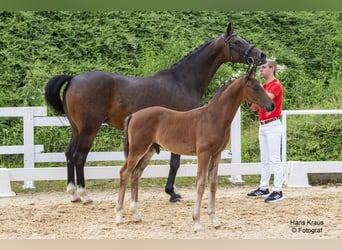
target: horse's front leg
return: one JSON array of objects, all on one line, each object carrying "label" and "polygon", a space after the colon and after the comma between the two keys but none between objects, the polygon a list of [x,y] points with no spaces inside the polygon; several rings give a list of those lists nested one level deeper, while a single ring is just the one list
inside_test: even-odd
[{"label": "horse's front leg", "polygon": [[182,197],[177,192],[175,189],[174,185],[176,176],[180,165],[180,155],[179,155],[172,153],[171,152],[170,164],[170,168],[167,181],[165,188],[165,192],[170,195],[170,202],[175,202],[180,201]]},{"label": "horse's front leg", "polygon": [[212,221],[213,225],[215,229],[218,229],[221,225],[220,221],[216,215],[215,203],[217,187],[217,183],[218,165],[218,161],[220,160],[212,160],[212,163],[209,168],[208,179],[209,186],[208,201],[208,213]]},{"label": "horse's front leg", "polygon": [[197,177],[196,181],[197,185],[196,184],[197,191],[195,203],[193,212],[192,216],[194,223],[194,231],[196,232],[201,230],[202,228],[200,221],[200,211],[201,203],[204,191],[205,191],[206,178],[208,171],[209,159],[210,159],[209,155],[208,157],[198,156],[198,162]]}]

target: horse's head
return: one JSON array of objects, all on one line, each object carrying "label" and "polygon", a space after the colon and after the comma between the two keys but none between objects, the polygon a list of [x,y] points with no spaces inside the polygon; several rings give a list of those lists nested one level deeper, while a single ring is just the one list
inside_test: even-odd
[{"label": "horse's head", "polygon": [[242,38],[235,34],[233,26],[230,22],[227,27],[227,31],[221,36],[224,40],[226,44],[227,49],[226,51],[227,55],[227,60],[233,62],[238,62],[242,63],[260,65],[266,63],[266,54],[257,48],[252,44],[249,43]]},{"label": "horse's head", "polygon": [[265,91],[258,80],[255,77],[255,68],[257,67],[253,67],[253,69],[248,72],[243,78],[245,82],[244,92],[243,93],[245,101],[249,103],[253,103],[256,104],[264,109],[268,112],[270,112],[274,110],[275,106],[274,102],[272,100]]}]

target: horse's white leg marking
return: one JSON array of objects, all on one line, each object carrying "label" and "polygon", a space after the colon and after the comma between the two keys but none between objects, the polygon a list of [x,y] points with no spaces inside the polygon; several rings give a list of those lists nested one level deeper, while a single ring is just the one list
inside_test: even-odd
[{"label": "horse's white leg marking", "polygon": [[220,221],[216,215],[215,208],[215,195],[214,197],[210,191],[209,190],[208,199],[208,213],[212,221],[214,228],[218,229],[221,225]]},{"label": "horse's white leg marking", "polygon": [[130,209],[133,214],[133,221],[136,222],[141,222],[141,216],[138,210],[138,202],[136,202],[132,200],[131,199],[130,208]]},{"label": "horse's white leg marking", "polygon": [[209,155],[205,153],[201,155],[198,155],[198,165],[196,181],[197,182],[196,189],[197,187],[196,199],[192,216],[194,221],[194,230],[195,232],[200,231],[202,227],[200,221],[200,211],[201,203],[206,184],[206,178],[208,171],[209,163],[210,159],[210,155]]},{"label": "horse's white leg marking", "polygon": [[72,202],[76,202],[81,201],[80,197],[77,194],[75,186],[71,183],[70,182],[67,186],[67,193],[71,195],[72,196],[71,201]]},{"label": "horse's white leg marking", "polygon": [[83,204],[87,204],[93,202],[93,201],[87,194],[85,188],[78,188],[77,193],[80,197],[81,197],[82,201]]},{"label": "horse's white leg marking", "polygon": [[201,198],[202,198],[197,192],[197,195],[195,203],[192,217],[194,222],[194,231],[196,232],[201,230],[202,228],[200,221],[200,210]]},{"label": "horse's white leg marking", "polygon": [[117,207],[116,210],[116,224],[119,225],[123,223],[123,219],[122,210]]},{"label": "horse's white leg marking", "polygon": [[[203,179],[203,177],[199,178],[197,178],[197,190],[196,199],[193,212],[194,227],[194,231],[196,232],[202,229],[202,227],[200,221],[200,210],[202,197],[205,189],[205,175]],[[203,180],[204,178],[204,182]]]},{"label": "horse's white leg marking", "polygon": [[116,206],[116,224],[118,225],[124,222],[123,221],[122,211],[125,195],[128,178],[127,178],[129,173],[127,169],[127,160],[122,168],[121,167],[120,174],[120,182],[118,194],[118,200]]}]

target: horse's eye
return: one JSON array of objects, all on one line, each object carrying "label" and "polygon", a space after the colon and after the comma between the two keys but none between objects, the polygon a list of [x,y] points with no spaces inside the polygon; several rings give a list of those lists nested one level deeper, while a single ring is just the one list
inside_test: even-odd
[{"label": "horse's eye", "polygon": [[259,91],[259,86],[255,85],[254,87],[253,85],[253,90],[257,92]]},{"label": "horse's eye", "polygon": [[236,44],[237,46],[242,44],[243,43],[239,40],[235,40],[234,42],[235,46]]}]

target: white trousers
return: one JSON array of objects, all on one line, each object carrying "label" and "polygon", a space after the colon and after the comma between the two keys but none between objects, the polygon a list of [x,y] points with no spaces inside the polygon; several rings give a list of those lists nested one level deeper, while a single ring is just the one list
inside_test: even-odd
[{"label": "white trousers", "polygon": [[260,155],[261,161],[261,177],[260,184],[259,188],[263,189],[269,188],[269,184],[271,175],[273,169],[274,177],[274,182],[273,191],[282,191],[282,186],[284,182],[284,173],[283,168],[280,157],[281,151],[281,143],[282,125],[280,120],[277,120],[264,125],[260,125],[259,130]]}]

